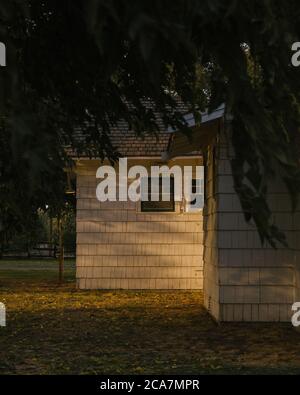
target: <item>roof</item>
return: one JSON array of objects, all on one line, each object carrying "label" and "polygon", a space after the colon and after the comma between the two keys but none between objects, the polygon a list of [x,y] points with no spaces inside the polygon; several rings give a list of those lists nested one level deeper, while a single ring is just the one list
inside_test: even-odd
[{"label": "roof", "polygon": [[[115,151],[119,153],[121,157],[160,157],[162,152],[166,151],[168,149],[171,133],[165,130],[165,128],[160,126],[159,130],[156,135],[146,132],[141,136],[137,136],[135,132],[131,130],[130,131],[125,123],[119,121],[118,126],[113,127],[108,135],[112,145],[114,147]],[[88,158],[89,156],[86,152],[78,155],[69,147],[67,149],[67,153],[74,158],[78,157],[83,158]],[[84,141],[84,137],[82,131],[77,131],[75,138],[78,140]]]},{"label": "roof", "polygon": [[[161,157],[165,155],[165,153],[170,151],[170,148],[174,142],[174,136],[180,135],[180,131],[175,131],[170,128],[166,129],[161,117],[156,114],[157,118],[157,125],[159,129],[156,136],[152,133],[145,132],[142,137],[137,136],[136,133],[128,128],[128,124],[124,121],[118,122],[117,126],[112,127],[109,134],[110,141],[116,152],[119,152],[121,157]],[[224,106],[209,114],[207,112],[202,114],[202,124],[224,115]],[[179,106],[182,112],[185,113],[184,117],[189,127],[193,129],[196,125],[194,117],[191,113],[188,113],[186,108],[181,102]],[[85,154],[78,156],[69,147],[68,154],[74,158],[78,157],[83,158],[87,158],[88,154]],[[186,152],[182,152],[182,155],[194,155],[199,153],[199,149],[194,149],[193,152],[186,150]],[[76,138],[79,139],[84,140],[84,135],[78,128]]]}]

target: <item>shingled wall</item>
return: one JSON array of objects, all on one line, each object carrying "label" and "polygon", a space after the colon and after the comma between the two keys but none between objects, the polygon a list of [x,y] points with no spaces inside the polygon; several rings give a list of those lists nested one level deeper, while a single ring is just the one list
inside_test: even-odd
[{"label": "shingled wall", "polygon": [[230,159],[234,154],[223,139],[216,145],[214,162],[212,158],[212,146],[207,165],[207,176],[208,198],[204,215],[205,221],[204,281],[205,301],[206,306],[215,318],[221,321],[290,321],[292,313],[291,306],[296,301],[300,301],[300,277],[299,273],[300,259],[299,251],[300,239],[300,212],[292,213],[289,197],[284,185],[277,180],[271,180],[269,188],[269,202],[274,215],[275,223],[286,233],[289,244],[289,249],[281,246],[276,251],[268,245],[262,246],[255,224],[246,222],[237,196],[234,190],[230,163]]},{"label": "shingled wall", "polygon": [[[127,202],[108,202],[100,203],[96,198],[96,186],[99,181],[96,177],[96,169],[100,165],[100,161],[82,160],[77,162],[77,255],[76,262],[78,287],[84,289],[203,289],[203,220],[202,213],[181,213],[177,204],[176,213],[141,213],[139,203]],[[150,165],[152,161],[133,159],[132,164],[144,164]],[[172,165],[186,163],[173,161]]]}]

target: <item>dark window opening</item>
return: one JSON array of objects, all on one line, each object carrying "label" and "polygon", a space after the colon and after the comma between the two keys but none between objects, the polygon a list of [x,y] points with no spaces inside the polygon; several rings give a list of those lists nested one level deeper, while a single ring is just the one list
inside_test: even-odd
[{"label": "dark window opening", "polygon": [[159,179],[159,190],[156,197],[158,201],[151,201],[151,177],[148,178],[148,186],[147,191],[148,201],[141,201],[141,212],[175,212],[175,208],[174,187],[174,179],[172,176],[170,179],[170,194],[168,202],[163,200],[163,190],[162,183],[163,179],[161,176]]}]

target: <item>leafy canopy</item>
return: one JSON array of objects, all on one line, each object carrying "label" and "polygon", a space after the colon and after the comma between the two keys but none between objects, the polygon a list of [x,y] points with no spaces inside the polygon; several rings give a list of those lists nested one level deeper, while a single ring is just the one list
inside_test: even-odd
[{"label": "leafy canopy", "polygon": [[[123,119],[140,135],[146,130],[155,132],[157,128],[154,111],[162,113],[166,125],[183,126],[184,121],[176,110],[176,95],[180,96],[190,109],[196,113],[207,106],[211,109],[226,101],[227,110],[233,117],[232,134],[228,137],[234,148],[236,156],[232,163],[235,186],[247,219],[255,221],[262,239],[274,245],[278,241],[285,243],[284,237],[272,222],[272,215],[267,202],[267,183],[275,174],[283,180],[289,191],[295,208],[300,189],[299,144],[299,104],[300,86],[299,69],[291,66],[291,45],[300,38],[299,10],[298,1],[260,0],[245,2],[234,0],[155,0],[149,1],[129,0],[54,0],[48,1],[16,0],[0,4],[0,40],[6,43],[8,51],[8,67],[0,70],[1,87],[0,106],[2,120],[1,155],[1,206],[7,204],[7,191],[3,186],[11,177],[29,187],[24,190],[24,201],[32,202],[33,194],[40,196],[35,206],[46,200],[59,200],[62,192],[56,185],[56,180],[66,160],[64,147],[69,144],[79,152],[86,151],[91,155],[116,159],[117,154],[109,139],[109,130],[119,119]],[[84,131],[85,141],[76,141],[76,130],[79,126]],[[153,105],[150,109],[144,103],[151,98]]]}]

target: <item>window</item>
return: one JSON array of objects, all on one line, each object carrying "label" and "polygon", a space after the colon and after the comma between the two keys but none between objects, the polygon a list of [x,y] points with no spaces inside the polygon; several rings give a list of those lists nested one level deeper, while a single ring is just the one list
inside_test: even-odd
[{"label": "window", "polygon": [[[170,179],[170,194],[163,192],[163,179],[161,176],[157,181],[157,186],[159,186],[158,190],[151,193],[152,191],[153,184],[155,184],[155,180],[150,177],[147,179],[142,179],[142,185],[142,189],[146,195],[148,201],[145,199],[143,199],[143,194],[142,192],[141,211],[144,212],[175,212],[174,184],[174,179],[172,176]],[[151,201],[151,197],[155,199],[157,201]],[[144,187],[143,186],[145,182]]]},{"label": "window", "polygon": [[204,180],[202,179],[193,179],[192,182],[192,186],[191,191],[193,195],[193,199],[191,200],[187,200],[186,203],[186,212],[197,212],[203,209],[204,203]]}]

